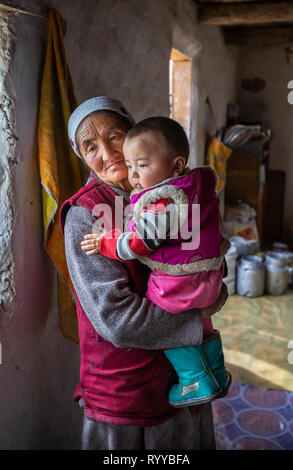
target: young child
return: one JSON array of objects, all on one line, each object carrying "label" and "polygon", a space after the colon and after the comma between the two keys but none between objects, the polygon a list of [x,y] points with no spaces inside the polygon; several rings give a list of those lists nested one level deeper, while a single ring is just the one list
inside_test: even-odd
[{"label": "young child", "polygon": [[[99,253],[105,256],[123,261],[136,258],[151,268],[146,295],[155,303],[170,313],[177,314],[185,310],[208,307],[218,298],[222,285],[224,265],[224,255],[230,243],[221,236],[220,226],[219,203],[215,190],[217,181],[215,172],[209,167],[202,167],[191,170],[186,167],[189,156],[189,143],[183,128],[174,120],[163,117],[153,117],[140,122],[128,132],[124,142],[123,150],[128,170],[128,179],[134,190],[131,194],[131,218],[128,223],[128,230],[117,236],[117,230],[103,234],[88,234],[80,245],[88,254]],[[204,319],[204,340],[201,345],[177,348],[164,351],[179,376],[179,383],[171,387],[169,394],[169,403],[176,407],[195,405],[208,402],[227,394],[231,383],[231,375],[225,368],[221,339],[218,331],[214,330],[210,319]],[[194,215],[192,208],[197,203],[200,208],[200,229],[199,238],[190,243],[192,229],[194,229]],[[182,219],[185,223],[185,232],[183,228]],[[185,235],[187,229],[190,235]]]}]

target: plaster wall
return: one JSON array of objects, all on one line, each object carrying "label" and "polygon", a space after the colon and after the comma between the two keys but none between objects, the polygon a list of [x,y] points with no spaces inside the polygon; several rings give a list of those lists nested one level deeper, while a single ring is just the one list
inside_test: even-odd
[{"label": "plaster wall", "polygon": [[206,136],[215,129],[211,127],[205,100],[208,95],[212,103],[218,129],[226,123],[226,107],[228,102],[234,102],[236,97],[236,69],[238,48],[225,46],[221,29],[217,27],[203,27],[198,25],[196,3],[192,0],[93,0],[17,0],[1,0],[5,3],[13,4],[38,14],[46,15],[47,6],[58,9],[67,23],[65,42],[67,56],[79,102],[98,95],[109,95],[120,99],[135,117],[137,121],[152,115],[169,115],[169,57],[173,46],[192,59],[191,120],[191,166],[203,164]]},{"label": "plaster wall", "polygon": [[[14,119],[11,123],[10,132],[15,137],[13,159],[12,180],[7,173],[1,183],[1,211],[3,211],[3,199],[10,184],[8,194],[13,202],[13,227],[11,228],[5,213],[0,222],[2,228],[5,224],[6,237],[12,237],[13,276],[10,271],[6,271],[6,276],[14,283],[15,295],[11,303],[7,300],[0,313],[1,330],[0,339],[2,346],[2,363],[0,367],[0,449],[31,449],[80,448],[81,411],[72,401],[73,390],[78,380],[79,351],[77,346],[64,339],[58,329],[56,298],[56,282],[55,271],[42,247],[43,237],[41,218],[41,196],[36,154],[36,132],[41,70],[43,62],[46,31],[44,24],[37,19],[20,16],[16,19],[12,19],[12,28],[15,33],[12,43],[9,67],[5,71],[5,82],[11,110]],[[1,252],[1,269],[5,268],[4,259],[5,253]],[[6,148],[0,158],[10,158]],[[4,133],[1,121],[1,136],[6,136],[8,130]]]},{"label": "plaster wall", "polygon": [[6,79],[8,75],[13,47],[13,28],[6,15],[0,12],[1,31],[0,32],[0,126],[2,130],[0,137],[0,198],[1,202],[0,207],[0,251],[1,255],[0,280],[0,309],[3,310],[6,304],[10,304],[14,296],[13,259],[11,245],[13,226],[13,208],[12,185],[12,177],[11,173],[15,159],[15,153],[16,139],[14,133],[15,122],[14,117],[14,102],[10,95],[9,84]]},{"label": "plaster wall", "polygon": [[87,0],[86,9],[83,0],[74,0],[74,9],[71,1],[51,0],[51,4],[61,12],[67,23],[65,42],[68,57],[79,102],[96,95],[110,95],[121,100],[137,120],[154,115],[169,115],[169,60],[172,46],[192,58],[191,121],[191,167],[204,163],[205,135],[211,131],[208,127],[206,96],[210,96],[213,105],[218,128],[225,124],[227,101],[234,101],[236,92],[236,63],[237,51],[224,45],[222,34],[219,28],[197,26],[196,5],[192,0],[126,0]]},{"label": "plaster wall", "polygon": [[[287,99],[289,91],[288,84],[293,78],[293,71],[292,56],[289,62],[286,61],[285,49],[286,45],[282,46],[266,47],[249,47],[241,48],[239,52],[239,60],[238,77],[239,101],[243,118],[254,120],[263,119],[272,131],[272,137],[270,147],[270,168],[284,170],[286,173],[286,188],[284,214],[285,230],[289,229],[293,230],[293,195],[292,191],[293,183],[293,160],[292,156],[293,140],[292,128],[293,110],[293,106],[289,104]],[[255,78],[262,79],[265,83],[264,88],[258,92],[245,91],[241,86],[242,79],[253,79]],[[269,189],[273,192],[273,187]]]},{"label": "plaster wall", "polygon": [[[72,402],[72,393],[78,380],[79,352],[77,347],[61,336],[57,323],[56,284],[55,271],[42,247],[41,196],[36,156],[36,132],[41,73],[45,49],[46,21],[20,14],[13,22],[15,32],[14,53],[10,57],[9,71],[6,70],[6,82],[10,83],[9,94],[14,104],[16,147],[14,154],[17,164],[13,166],[12,180],[14,207],[12,256],[14,268],[8,277],[15,283],[14,299],[0,315],[2,351],[0,402],[0,449],[79,448],[81,413]],[[196,24],[196,9],[192,0],[93,0],[51,0],[47,2],[26,0],[8,3],[45,16],[47,4],[58,9],[67,22],[65,44],[68,59],[79,103],[93,96],[108,94],[120,99],[138,120],[151,115],[169,115],[169,60],[171,48],[175,47],[192,59],[191,122],[191,167],[204,162],[205,133],[210,132],[207,125],[205,97],[209,95],[213,104],[218,128],[225,123],[227,101],[234,101],[236,56],[234,50],[226,49],[219,28],[199,28]]]}]

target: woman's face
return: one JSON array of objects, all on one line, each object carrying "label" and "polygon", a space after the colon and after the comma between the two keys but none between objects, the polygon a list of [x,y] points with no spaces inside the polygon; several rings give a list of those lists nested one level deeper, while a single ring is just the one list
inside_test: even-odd
[{"label": "woman's face", "polygon": [[106,112],[98,112],[85,118],[79,126],[76,133],[76,139],[79,150],[86,163],[97,175],[101,180],[110,185],[129,191],[132,189],[128,181],[128,170],[124,160],[122,149],[125,137],[128,130],[122,119],[114,113]]}]

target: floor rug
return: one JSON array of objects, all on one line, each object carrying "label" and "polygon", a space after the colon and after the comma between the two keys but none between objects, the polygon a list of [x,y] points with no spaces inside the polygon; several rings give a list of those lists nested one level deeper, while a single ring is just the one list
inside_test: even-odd
[{"label": "floor rug", "polygon": [[293,393],[288,391],[272,389],[260,388],[238,382],[233,382],[227,397],[214,401],[212,406],[213,410],[217,450],[293,450]]}]

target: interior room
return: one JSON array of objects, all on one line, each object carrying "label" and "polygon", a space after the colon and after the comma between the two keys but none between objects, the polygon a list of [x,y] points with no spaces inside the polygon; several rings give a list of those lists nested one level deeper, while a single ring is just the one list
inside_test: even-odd
[{"label": "interior room", "polygon": [[[72,396],[79,379],[80,356],[77,320],[58,217],[61,204],[86,184],[90,172],[74,154],[67,136],[67,121],[76,106],[93,97],[110,96],[121,101],[137,122],[152,115],[170,117],[181,124],[190,141],[189,168],[211,166],[217,175],[217,194],[220,206],[222,235],[231,241],[226,256],[227,272],[224,280],[229,296],[223,308],[213,316],[213,326],[221,332],[226,365],[233,378],[228,395],[212,402],[217,450],[293,450],[293,208],[293,137],[291,121],[293,114],[293,5],[291,1],[257,0],[0,0],[0,194],[0,241],[1,259],[0,282],[0,449],[79,450],[82,430],[82,413]],[[50,24],[50,11],[58,12],[59,23]]]}]

